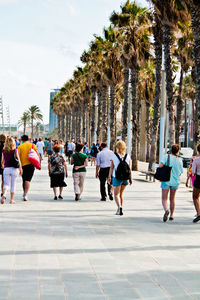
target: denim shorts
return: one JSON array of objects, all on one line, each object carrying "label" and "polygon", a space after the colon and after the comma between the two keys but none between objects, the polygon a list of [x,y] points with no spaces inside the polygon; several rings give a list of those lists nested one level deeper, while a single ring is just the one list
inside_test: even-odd
[{"label": "denim shorts", "polygon": [[113,186],[128,185],[128,180],[119,180],[114,177],[112,179],[112,184]]},{"label": "denim shorts", "polygon": [[179,185],[174,186],[170,186],[168,185],[164,182],[162,182],[161,185],[161,189],[166,189],[166,190],[170,189],[173,190],[177,190],[179,186]]}]

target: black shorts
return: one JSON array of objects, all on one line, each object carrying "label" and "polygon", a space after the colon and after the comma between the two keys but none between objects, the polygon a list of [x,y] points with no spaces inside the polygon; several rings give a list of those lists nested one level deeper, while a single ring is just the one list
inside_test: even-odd
[{"label": "black shorts", "polygon": [[26,165],[22,167],[23,171],[22,177],[23,181],[27,181],[30,182],[33,176],[35,168],[32,164],[27,164],[29,165]]}]

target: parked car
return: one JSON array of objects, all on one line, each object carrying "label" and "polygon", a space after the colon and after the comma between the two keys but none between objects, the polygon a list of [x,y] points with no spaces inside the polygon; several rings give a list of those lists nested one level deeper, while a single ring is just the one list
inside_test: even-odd
[{"label": "parked car", "polygon": [[[190,162],[193,156],[193,152],[194,150],[192,148],[188,147],[182,147],[179,153],[179,157],[181,157],[183,162],[183,167],[187,168],[188,166],[189,168]],[[170,154],[171,152],[172,151],[168,149],[167,153]]]},{"label": "parked car", "polygon": [[187,168],[188,167],[193,156],[193,149],[188,147],[185,147],[181,148],[181,149],[179,153],[179,156],[182,158],[183,162],[183,167]]}]

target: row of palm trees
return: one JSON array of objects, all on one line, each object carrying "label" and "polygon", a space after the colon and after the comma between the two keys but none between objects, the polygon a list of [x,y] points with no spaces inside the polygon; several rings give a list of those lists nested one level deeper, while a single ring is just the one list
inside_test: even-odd
[{"label": "row of palm trees", "polygon": [[[90,44],[89,50],[84,52],[81,56],[82,67],[77,67],[73,74],[73,78],[67,81],[53,99],[51,105],[54,111],[58,116],[58,135],[69,139],[74,137],[78,140],[93,142],[96,135],[99,140],[110,140],[110,148],[113,149],[117,136],[117,113],[122,105],[121,128],[122,139],[127,141],[128,105],[131,98],[132,148],[131,152],[133,163],[133,169],[137,170],[138,155],[140,140],[140,127],[144,124],[140,123],[141,100],[145,100],[147,109],[146,124],[147,137],[152,146],[147,148],[147,158],[150,162],[149,169],[157,159],[159,136],[161,89],[161,79],[162,59],[164,62],[166,77],[167,109],[169,116],[169,144],[180,143],[184,105],[184,100],[189,98],[193,101],[195,114],[194,121],[194,147],[199,139],[200,111],[200,0],[150,0],[150,8],[139,7],[136,3],[128,0],[121,7],[120,13],[115,11],[111,14],[109,27],[104,29],[103,37],[95,35]],[[179,72],[178,79],[174,79]],[[99,109],[96,114],[96,105]]]},{"label": "row of palm trees", "polygon": [[31,128],[31,138],[33,139],[35,135],[38,137],[40,130],[42,125],[40,121],[43,121],[43,116],[41,112],[39,107],[36,105],[32,105],[23,113],[19,121],[18,122],[18,126],[21,127],[22,125],[23,129],[23,133],[26,134],[27,127],[30,126]]}]

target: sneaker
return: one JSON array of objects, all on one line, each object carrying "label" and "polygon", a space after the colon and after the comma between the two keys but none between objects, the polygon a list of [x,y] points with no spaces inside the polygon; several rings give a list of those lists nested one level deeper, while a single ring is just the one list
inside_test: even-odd
[{"label": "sneaker", "polygon": [[23,200],[24,201],[28,201],[28,199],[27,195],[24,195]]},{"label": "sneaker", "polygon": [[174,221],[174,217],[170,217],[169,219],[170,221]]},{"label": "sneaker", "polygon": [[200,215],[198,216],[194,219],[193,218],[193,223],[198,223],[196,222],[200,221]]},{"label": "sneaker", "polygon": [[57,200],[58,199],[56,195],[54,198],[54,200]]},{"label": "sneaker", "polygon": [[113,200],[113,195],[111,194],[109,194],[109,200],[113,201],[111,200]]},{"label": "sneaker", "polygon": [[63,199],[63,198],[60,194],[58,197],[59,199]]},{"label": "sneaker", "polygon": [[120,215],[120,209],[119,207],[116,213],[116,215]]},{"label": "sneaker", "polygon": [[169,212],[167,209],[163,216],[163,222],[166,222],[168,220]]},{"label": "sneaker", "polygon": [[106,197],[102,198],[101,197],[100,201],[106,201]]},{"label": "sneaker", "polygon": [[120,207],[119,214],[119,215],[123,215],[122,207]]}]

